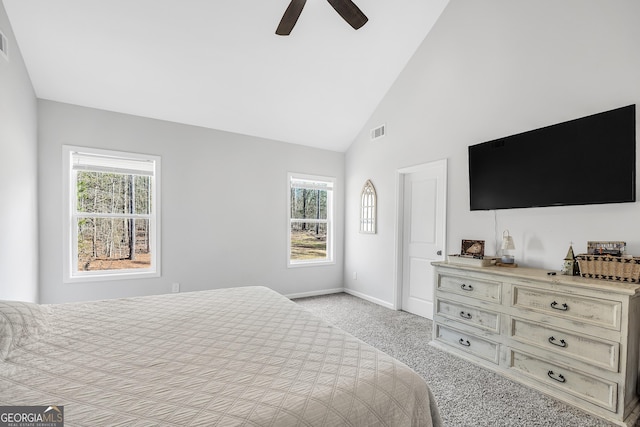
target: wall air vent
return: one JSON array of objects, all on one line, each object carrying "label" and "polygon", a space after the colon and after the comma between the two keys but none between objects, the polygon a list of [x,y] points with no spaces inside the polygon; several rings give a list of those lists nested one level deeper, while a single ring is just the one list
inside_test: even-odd
[{"label": "wall air vent", "polygon": [[370,138],[371,140],[375,140],[384,137],[386,134],[386,125],[384,124],[375,128],[371,129]]},{"label": "wall air vent", "polygon": [[7,61],[8,59],[8,41],[6,36],[0,31],[0,56],[4,57]]}]

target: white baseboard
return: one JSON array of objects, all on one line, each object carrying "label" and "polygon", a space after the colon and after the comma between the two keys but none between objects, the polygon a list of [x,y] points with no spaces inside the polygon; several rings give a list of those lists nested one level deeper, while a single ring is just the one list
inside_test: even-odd
[{"label": "white baseboard", "polygon": [[309,297],[339,293],[345,292],[345,288],[333,288],[335,289],[330,289],[300,293],[283,295],[290,299],[302,298]]},{"label": "white baseboard", "polygon": [[390,309],[395,310],[394,305],[386,301],[376,298],[367,295],[350,289],[344,289],[343,292],[344,292],[357,297],[365,300],[382,306]]},{"label": "white baseboard", "polygon": [[326,295],[343,292],[376,304],[390,309],[395,310],[394,305],[388,302],[353,290],[345,288],[336,288],[332,289],[329,289],[300,293],[283,295],[288,298],[292,299]]}]

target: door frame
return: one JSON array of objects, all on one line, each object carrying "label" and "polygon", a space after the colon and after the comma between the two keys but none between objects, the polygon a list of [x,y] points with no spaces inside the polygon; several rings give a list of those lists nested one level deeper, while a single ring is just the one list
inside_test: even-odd
[{"label": "door frame", "polygon": [[444,169],[444,198],[443,202],[444,212],[442,228],[443,237],[442,260],[446,259],[447,249],[447,204],[448,182],[448,160],[442,159],[399,169],[396,172],[396,202],[395,235],[395,246],[394,289],[393,308],[396,310],[402,310],[403,264],[403,252],[404,242],[403,238],[404,224],[404,187],[405,175],[417,172],[421,172],[433,167],[442,165]]}]

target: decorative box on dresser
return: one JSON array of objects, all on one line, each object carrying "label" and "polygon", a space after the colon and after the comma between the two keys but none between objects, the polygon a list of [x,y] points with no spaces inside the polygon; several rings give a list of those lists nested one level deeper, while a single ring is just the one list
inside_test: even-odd
[{"label": "decorative box on dresser", "polygon": [[435,262],[436,281],[434,300],[433,345],[497,372],[509,378],[619,425],[632,426],[640,415],[638,388],[640,337],[640,285],[570,276],[551,275],[545,270],[528,268],[478,267]]}]

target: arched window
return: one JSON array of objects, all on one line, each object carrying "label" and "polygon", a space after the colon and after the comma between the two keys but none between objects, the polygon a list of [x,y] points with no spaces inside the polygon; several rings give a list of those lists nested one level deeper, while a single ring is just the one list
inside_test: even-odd
[{"label": "arched window", "polygon": [[376,234],[376,200],[377,198],[375,189],[371,181],[367,180],[363,188],[361,195],[360,227],[360,232],[363,233]]}]

